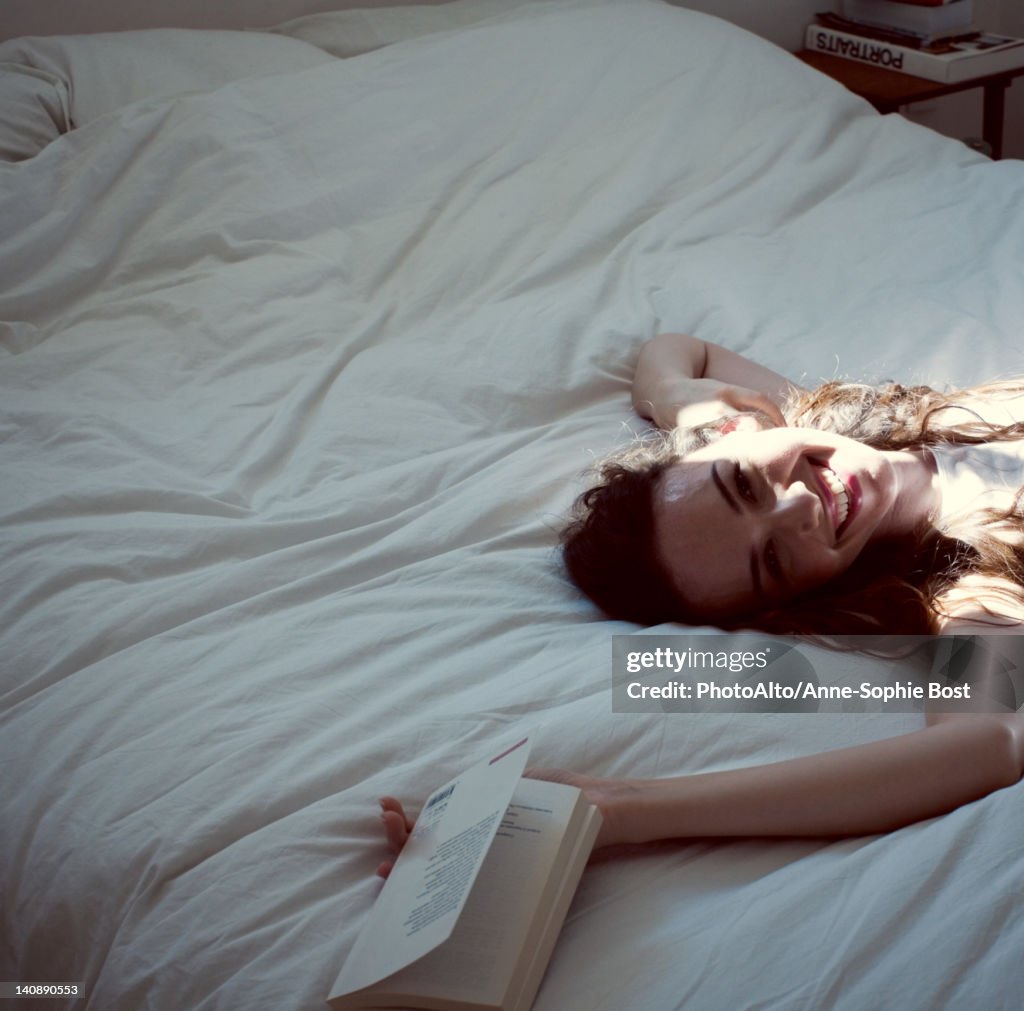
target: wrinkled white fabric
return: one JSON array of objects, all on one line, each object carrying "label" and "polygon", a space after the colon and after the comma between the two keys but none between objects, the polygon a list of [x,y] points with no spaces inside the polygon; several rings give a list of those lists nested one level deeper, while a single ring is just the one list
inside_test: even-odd
[{"label": "wrinkled white fabric", "polygon": [[[629,386],[638,346],[658,330],[694,331],[808,383],[836,375],[943,384],[1024,371],[1024,172],[870,107],[781,51],[720,21],[658,3],[585,3],[568,0],[291,74],[241,82],[174,101],[139,103],[59,138],[29,163],[0,166],[0,558],[2,979],[83,980],[92,995],[75,1009],[318,1009],[379,887],[372,874],[382,854],[374,801],[385,792],[417,800],[513,727],[534,732],[534,762],[606,774],[665,775],[765,762],[919,727],[917,715],[612,715],[610,693],[611,634],[637,630],[603,620],[562,577],[555,534],[593,458],[630,437]],[[537,1001],[537,1011],[1007,1006],[1024,941],[1018,908],[1024,805],[1012,790],[880,839],[658,845],[588,870]]]}]

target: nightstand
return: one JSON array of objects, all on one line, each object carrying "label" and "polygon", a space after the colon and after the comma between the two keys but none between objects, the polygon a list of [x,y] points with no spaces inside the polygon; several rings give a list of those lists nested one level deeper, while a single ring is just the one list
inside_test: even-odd
[{"label": "nightstand", "polygon": [[854,93],[868,100],[881,113],[895,112],[902,106],[980,87],[984,89],[983,122],[983,138],[991,146],[993,159],[1002,157],[1005,93],[1013,79],[1024,74],[1024,67],[982,76],[954,83],[937,82],[809,50],[803,50],[794,54],[804,62],[844,85]]}]

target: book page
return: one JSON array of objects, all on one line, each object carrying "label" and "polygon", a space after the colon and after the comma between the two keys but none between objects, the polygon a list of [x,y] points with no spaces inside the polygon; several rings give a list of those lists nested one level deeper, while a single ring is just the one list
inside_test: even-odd
[{"label": "book page", "polygon": [[449,782],[428,797],[405,846],[378,897],[367,922],[341,970],[329,999],[367,987],[426,954],[450,936],[526,764],[529,749],[526,737],[496,746],[493,755]]},{"label": "book page", "polygon": [[563,848],[547,889],[548,900],[531,925],[531,944],[524,951],[516,970],[513,989],[504,997],[503,1006],[511,1011],[528,1011],[532,1006],[589,858],[603,822],[601,812],[582,796],[576,812],[582,816],[577,831],[566,835],[570,845]]},{"label": "book page", "polygon": [[416,963],[407,966],[380,986],[390,993],[448,997],[484,1004],[498,1004],[504,996],[535,920],[544,917],[540,908],[549,897],[552,877],[563,851],[571,851],[574,832],[565,832],[576,816],[581,823],[587,805],[581,802],[578,788],[525,778],[518,784],[461,915],[448,940]]}]

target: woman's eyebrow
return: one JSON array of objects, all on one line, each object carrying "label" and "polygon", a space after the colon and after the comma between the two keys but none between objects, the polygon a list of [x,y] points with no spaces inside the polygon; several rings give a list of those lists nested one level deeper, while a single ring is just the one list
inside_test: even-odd
[{"label": "woman's eyebrow", "polygon": [[717,463],[712,461],[711,468],[711,472],[712,478],[716,486],[725,500],[735,512],[741,513],[741,509],[727,488],[717,469]]}]

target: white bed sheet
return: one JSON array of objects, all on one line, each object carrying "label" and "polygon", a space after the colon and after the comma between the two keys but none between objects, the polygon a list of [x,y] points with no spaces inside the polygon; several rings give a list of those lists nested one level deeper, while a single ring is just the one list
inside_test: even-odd
[{"label": "white bed sheet", "polygon": [[[635,627],[604,621],[563,578],[555,535],[591,459],[629,436],[628,381],[640,342],[662,329],[694,331],[808,381],[839,374],[943,383],[1024,371],[1024,165],[996,162],[864,104],[781,51],[720,21],[657,3],[559,0],[318,68],[121,110],[62,137],[29,162],[0,166],[0,337],[7,354],[0,369],[2,716],[3,979],[82,980],[90,993],[75,1009],[319,1008],[377,890],[379,794],[419,798],[513,725],[534,732],[537,763],[649,777],[762,762],[884,736],[917,726],[917,716],[613,716],[609,699],[611,635]],[[1017,788],[885,837],[850,840],[660,844],[589,870],[537,1001],[538,1010],[1016,1007],[1024,926],[1019,910],[1024,794]]]}]

